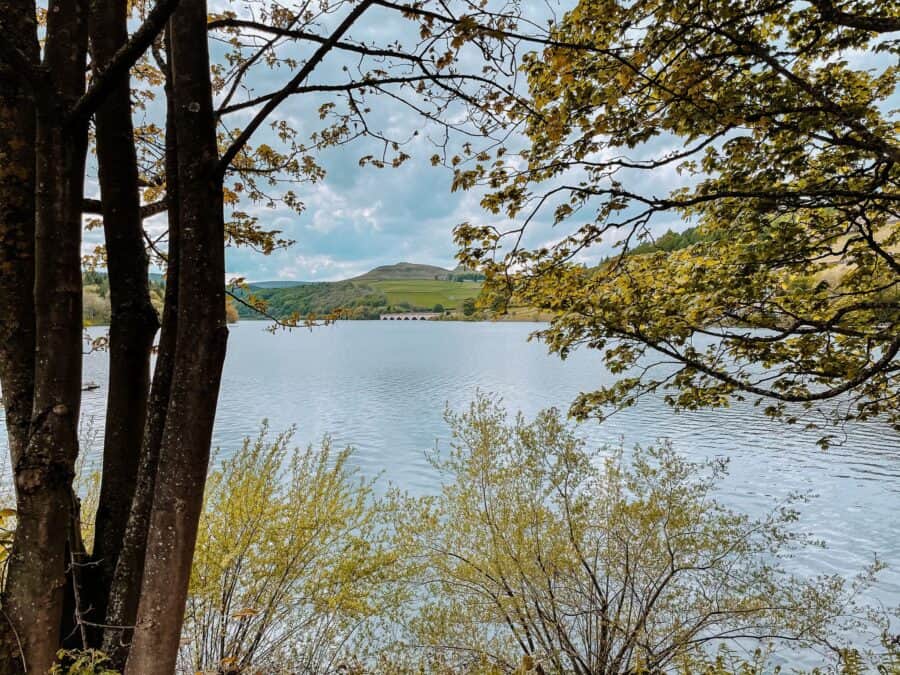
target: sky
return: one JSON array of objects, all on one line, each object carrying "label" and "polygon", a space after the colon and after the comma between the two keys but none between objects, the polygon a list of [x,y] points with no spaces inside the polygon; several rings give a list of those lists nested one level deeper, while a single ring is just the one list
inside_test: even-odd
[{"label": "sky", "polygon": [[[452,172],[444,166],[433,167],[429,159],[436,151],[433,139],[441,137],[438,127],[399,102],[383,96],[368,98],[372,110],[368,117],[373,127],[409,141],[403,148],[412,158],[398,168],[379,169],[359,164],[361,155],[381,153],[381,144],[364,138],[317,154],[317,160],[326,171],[325,178],[314,183],[282,184],[272,190],[293,189],[305,206],[301,214],[283,205],[241,202],[238,208],[257,217],[262,228],[281,230],[281,236],[294,242],[291,246],[266,256],[247,248],[229,248],[226,252],[227,278],[240,277],[250,281],[284,280],[331,281],[353,277],[377,266],[404,261],[452,268],[456,266],[452,229],[462,222],[503,224],[502,219],[490,216],[479,205],[481,192],[450,192]],[[394,41],[415,42],[417,26],[386,11],[371,9],[372,15],[352,28],[346,39],[384,45]],[[322,126],[317,109],[327,98],[320,95],[298,95],[282,103],[272,118],[288,122],[302,139]],[[246,78],[249,89],[238,96],[251,97],[277,89],[293,76],[290,68],[255,67]],[[358,61],[332,52],[310,77],[309,83],[345,82]],[[660,196],[683,181],[672,170],[634,176],[631,187]],[[576,0],[537,0],[523,4],[530,17],[542,22],[550,15],[561,15]],[[551,242],[561,237],[547,220],[539,220],[530,226],[527,244],[538,245]],[[163,96],[159,95],[136,122],[155,121],[162,126]],[[248,16],[249,10],[241,2],[211,1],[211,12],[229,10]],[[477,54],[463,52],[459,69],[474,72],[482,65]],[[85,232],[84,249],[86,253],[102,242],[102,229]],[[250,119],[258,106],[228,117],[228,125],[239,127]],[[278,141],[267,126],[262,127],[252,141],[278,146]],[[655,223],[654,232],[682,229],[688,225],[674,219]],[[144,222],[151,236],[165,230],[165,215]],[[98,196],[95,167],[88,167],[87,196]],[[591,250],[592,262],[612,253],[612,241]],[[225,48],[214,38],[210,43],[214,61],[221,61]],[[304,60],[305,54],[288,44],[278,54]],[[655,153],[675,141],[659,138],[644,150]],[[325,32],[346,10],[323,19],[321,31]],[[451,137],[451,149],[467,139]],[[461,115],[462,109],[450,111],[450,115]],[[868,55],[857,55],[865,62]]]},{"label": "sky", "polygon": [[[381,154],[382,143],[361,139],[318,155],[318,159],[327,172],[325,179],[317,183],[292,186],[306,206],[300,215],[284,207],[272,209],[261,205],[245,205],[240,207],[257,216],[264,227],[281,230],[284,237],[296,242],[289,248],[264,257],[248,249],[228,249],[226,256],[227,273],[252,281],[273,280],[334,280],[350,278],[378,266],[404,261],[452,268],[456,266],[452,229],[463,221],[482,222],[488,217],[479,205],[479,192],[451,192],[452,171],[446,167],[433,167],[429,158],[437,151],[434,140],[441,138],[441,129],[399,102],[380,96],[367,99],[371,106],[370,121],[394,138],[410,139],[403,149],[412,158],[398,168],[360,167],[359,160],[364,154]],[[397,39],[408,45],[416,41],[418,25],[376,8],[350,31],[347,39],[385,45]],[[277,112],[290,122],[301,136],[321,126],[315,109],[328,98],[316,96],[308,100],[292,97]],[[316,70],[309,82],[345,81],[348,76],[342,68],[355,69],[357,60],[332,53]],[[272,90],[291,75],[256,68],[253,83],[259,91]],[[551,11],[560,12],[573,1],[553,0],[545,5],[531,2],[528,10],[545,16]],[[475,54],[463,52],[459,69],[477,73],[483,65]],[[466,139],[459,136],[450,138],[453,148]],[[462,115],[461,107],[448,112],[448,116]],[[324,20],[324,25],[335,22],[333,18]]]},{"label": "sky", "polygon": [[[452,229],[463,221],[484,222],[491,220],[479,205],[480,192],[450,192],[452,171],[444,166],[433,167],[430,158],[438,149],[433,140],[441,137],[440,129],[407,107],[385,97],[372,97],[369,119],[392,136],[411,140],[402,149],[412,157],[399,168],[360,167],[360,156],[381,153],[382,144],[364,139],[316,155],[327,174],[322,181],[281,186],[297,193],[306,208],[300,214],[283,205],[270,206],[243,201],[238,208],[258,218],[261,228],[281,230],[281,236],[294,242],[291,246],[266,256],[247,248],[228,248],[226,252],[227,278],[240,277],[250,281],[283,280],[328,281],[350,278],[378,266],[404,261],[452,268],[456,266]],[[353,27],[346,39],[384,45],[396,40],[415,43],[418,26],[391,13],[375,9],[367,20]],[[316,111],[325,97],[304,95],[289,98],[272,117],[288,121],[301,139],[322,126]],[[246,79],[252,88],[245,97],[276,90],[291,78],[290,68],[275,69],[254,68]],[[333,53],[317,68],[308,82],[340,82],[348,79],[344,66],[355,67],[357,61]],[[564,11],[574,0],[526,3],[526,11],[535,11],[543,17]],[[163,121],[163,97],[161,93],[136,122]],[[84,247],[86,254],[102,241],[102,229],[85,232]],[[239,2],[212,1],[210,11],[232,10],[247,16]],[[151,237],[165,230],[164,214],[144,222]],[[88,167],[87,196],[99,197],[95,168]],[[481,70],[477,55],[463,54],[461,69]],[[230,126],[239,126],[249,120],[257,107],[228,118]],[[279,143],[265,126],[254,137],[253,142]],[[220,60],[224,49],[214,40],[210,41],[213,61]],[[451,150],[466,139],[460,136],[451,138]],[[331,16],[323,21],[323,33],[336,19]],[[450,115],[461,115],[461,109],[455,109]],[[288,50],[289,56],[303,56]]]}]

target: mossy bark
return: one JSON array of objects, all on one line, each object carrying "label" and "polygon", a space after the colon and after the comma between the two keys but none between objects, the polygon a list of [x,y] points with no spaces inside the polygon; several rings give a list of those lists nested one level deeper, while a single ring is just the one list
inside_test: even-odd
[{"label": "mossy bark", "polygon": [[[137,165],[128,75],[113,86],[95,114],[97,154],[111,306],[109,337],[109,379],[103,457],[103,474],[95,525],[93,563],[87,582],[86,606],[91,622],[104,623],[113,575],[120,553],[137,480],[149,391],[150,355],[159,320],[150,300],[147,256],[143,237]],[[127,0],[92,0],[89,28],[92,62],[95,74],[101,72],[127,39]],[[94,637],[99,641],[99,631],[92,631]]]},{"label": "mossy bark", "polygon": [[224,220],[222,206],[222,178],[217,169],[219,163],[209,69],[207,41],[207,10],[205,0],[182,0],[170,21],[172,94],[178,153],[179,226],[178,321],[171,390],[162,441],[146,550],[146,558],[134,637],[125,672],[134,675],[169,675],[175,667],[207,470],[212,432],[227,338],[224,289]]}]

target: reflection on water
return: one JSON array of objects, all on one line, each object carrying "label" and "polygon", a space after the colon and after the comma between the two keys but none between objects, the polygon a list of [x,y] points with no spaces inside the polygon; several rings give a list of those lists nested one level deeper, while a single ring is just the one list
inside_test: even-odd
[{"label": "reflection on water", "polygon": [[[530,415],[547,406],[566,407],[578,393],[610,380],[596,354],[580,351],[564,362],[547,354],[542,344],[525,340],[537,325],[433,322],[345,322],[328,328],[270,335],[261,323],[246,322],[232,327],[214,441],[227,454],[266,417],[275,431],[297,425],[297,444],[313,442],[330,433],[338,444],[353,444],[360,469],[416,493],[436,489],[436,476],[426,459],[426,452],[447,442],[447,430],[442,417],[445,406],[460,410],[479,389],[501,395],[509,408]],[[658,399],[648,398],[602,423],[584,423],[579,431],[593,443],[647,444],[665,436],[682,453],[694,459],[724,456],[730,458],[730,475],[723,487],[723,499],[734,508],[756,515],[771,507],[773,500],[796,491],[812,491],[819,496],[803,509],[803,525],[828,544],[828,549],[795,562],[809,573],[836,572],[854,575],[875,556],[900,568],[900,436],[882,424],[859,424],[848,427],[846,443],[823,453],[815,444],[816,433],[771,422],[749,404],[722,410],[674,413]],[[84,380],[105,383],[100,389],[84,393],[83,418],[96,439],[101,439],[107,362],[105,353],[86,356]],[[878,599],[891,605],[900,602],[900,569],[887,570],[877,590]]]}]

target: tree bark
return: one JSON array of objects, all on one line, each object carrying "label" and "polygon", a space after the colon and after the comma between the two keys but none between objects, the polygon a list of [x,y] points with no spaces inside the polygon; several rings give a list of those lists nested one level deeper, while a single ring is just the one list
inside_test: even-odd
[{"label": "tree bark", "polygon": [[[35,155],[36,129],[34,93],[13,64],[0,60],[0,374],[11,467],[16,467],[25,451],[31,416],[34,381],[34,228]],[[11,28],[4,38],[32,64],[37,65],[39,58],[34,3],[5,0],[0,3],[0,13]],[[8,617],[2,616],[0,620],[0,673],[21,670],[22,660],[18,636]],[[5,615],[7,600],[4,596],[2,603]]]},{"label": "tree bark", "polygon": [[[165,298],[162,325],[149,401],[136,488],[122,547],[109,593],[109,601],[102,647],[116,668],[124,668],[133,633],[128,627],[135,624],[144,568],[146,545],[157,475],[160,450],[170,395],[177,331],[178,305],[178,271],[180,232],[178,217],[177,147],[171,88],[171,75],[167,73],[166,87],[167,103],[166,148],[166,199],[170,207],[168,211],[168,235],[169,243]],[[168,35],[166,41],[168,51]]]},{"label": "tree bark", "polygon": [[[34,378],[34,201],[35,179],[35,111],[34,94],[13,65],[3,60],[0,64],[0,376],[11,460],[11,466],[15,466],[26,445],[31,414]],[[0,13],[10,25],[10,33],[4,37],[35,66],[39,60],[34,3],[5,0],[0,3]]]},{"label": "tree bark", "polygon": [[[150,300],[147,256],[143,239],[137,164],[131,109],[129,80],[127,71],[109,92],[95,114],[97,154],[111,306],[109,342],[109,380],[104,443],[102,480],[95,525],[93,564],[87,577],[87,602],[90,621],[102,623],[105,616],[109,590],[122,545],[136,484],[149,390],[150,355],[159,320]],[[92,0],[89,26],[92,61],[95,75],[101,72],[128,38],[126,0]],[[100,631],[91,631],[98,641]]]},{"label": "tree bark", "polygon": [[175,668],[192,561],[208,466],[210,443],[227,338],[224,291],[224,229],[221,176],[217,174],[218,157],[210,80],[206,31],[207,13],[205,0],[184,0],[170,19],[172,91],[178,153],[179,222],[180,226],[178,322],[172,385],[164,429],[147,544],[146,560],[134,638],[125,672],[131,675],[169,675]]},{"label": "tree bark", "polygon": [[47,89],[37,101],[35,239],[35,375],[34,398],[28,442],[14,468],[18,515],[16,535],[7,573],[4,611],[22,644],[27,671],[41,674],[50,669],[60,642],[67,530],[72,510],[71,489],[78,448],[77,439],[81,378],[81,214],[87,134],[86,122],[70,128],[65,122],[65,115],[85,89],[87,10],[84,0],[55,0],[48,9],[44,64]]}]

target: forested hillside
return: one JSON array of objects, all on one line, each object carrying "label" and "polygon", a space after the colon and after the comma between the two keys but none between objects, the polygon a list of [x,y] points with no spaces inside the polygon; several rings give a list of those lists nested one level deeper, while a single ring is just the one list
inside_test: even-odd
[{"label": "forested hillside", "polygon": [[[377,319],[381,313],[403,311],[443,311],[470,316],[474,312],[463,304],[478,297],[484,276],[461,267],[451,270],[435,266],[402,262],[392,265],[379,266],[362,275],[345,281],[312,283],[308,282],[270,282],[250,283],[247,288],[235,291],[238,296],[252,301],[247,304],[237,304],[240,318],[261,318],[261,314],[249,306],[263,300],[268,315],[278,319],[294,316],[325,315],[340,311],[343,319]],[[679,233],[670,230],[652,241],[646,241],[630,249],[629,255],[643,255],[659,251],[673,251],[687,247],[700,239],[695,228],[689,228]],[[527,319],[535,318],[533,313],[518,309],[510,315]]]},{"label": "forested hillside", "polygon": [[[105,273],[94,271],[85,271],[82,276],[83,280],[83,320],[85,326],[98,325],[109,325],[111,316],[111,309],[109,293],[109,280]],[[159,275],[151,275],[150,284],[150,299],[157,312],[161,313],[163,308],[165,284]]]},{"label": "forested hillside", "polygon": [[[265,301],[268,315],[279,319],[291,316],[326,315],[340,310],[344,319],[376,319],[384,312],[433,311],[463,312],[463,301],[476,298],[480,292],[483,275],[460,267],[453,270],[435,266],[402,262],[396,264],[377,267],[355,278],[337,282],[269,281],[249,283],[248,288],[234,291],[239,298],[252,298]],[[107,325],[110,320],[109,283],[106,273],[95,271],[84,271],[84,325]],[[695,227],[677,233],[670,230],[652,241],[646,241],[630,249],[629,255],[679,250],[700,240]],[[158,312],[162,311],[165,284],[161,275],[150,275],[151,300]],[[262,318],[261,314],[245,304],[234,302],[238,317],[247,319]]]},{"label": "forested hillside", "polygon": [[[340,309],[349,312],[355,318],[378,318],[379,310],[387,305],[387,299],[385,295],[367,284],[349,281],[304,284],[287,288],[270,288],[251,286],[247,289],[238,289],[234,293],[251,301],[264,301],[267,315],[277,318],[289,317],[296,314],[301,316],[329,314]],[[240,318],[262,318],[261,314],[245,304],[239,304],[238,309]]]},{"label": "forested hillside", "polygon": [[[480,282],[404,278],[396,280],[360,281],[354,280],[305,284],[286,288],[267,288],[250,285],[248,289],[236,291],[239,296],[254,301],[264,301],[267,315],[277,318],[314,315],[320,316],[340,311],[343,318],[352,319],[377,319],[383,312],[422,311],[461,311],[463,301],[477,297],[481,288]],[[260,314],[247,305],[239,305],[239,315],[243,318],[260,318]]]}]

